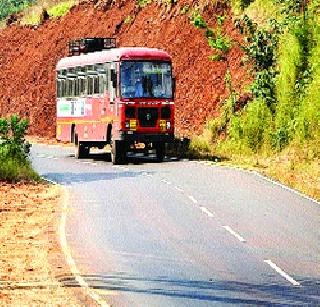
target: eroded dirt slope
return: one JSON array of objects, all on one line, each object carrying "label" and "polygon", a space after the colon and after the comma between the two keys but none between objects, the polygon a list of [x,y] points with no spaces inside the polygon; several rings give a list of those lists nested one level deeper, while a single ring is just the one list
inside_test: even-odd
[{"label": "eroded dirt slope", "polygon": [[[190,22],[188,14],[181,14],[181,7],[187,3],[194,5],[193,1],[180,0],[171,10],[167,10],[165,5],[152,4],[140,10],[137,9],[133,0],[119,2],[115,5],[109,5],[107,0],[106,5],[85,3],[72,9],[70,13],[59,20],[49,21],[38,27],[22,27],[15,25],[0,31],[0,115],[4,116],[11,113],[18,113],[29,118],[31,123],[29,133],[42,136],[55,137],[55,65],[60,58],[67,55],[67,44],[70,39],[82,37],[107,36],[113,36],[117,38],[119,46],[144,46],[161,48],[167,50],[173,57],[175,74],[177,79],[176,116],[177,132],[181,135],[191,135],[200,131],[206,119],[216,114],[216,106],[226,95],[224,76],[229,65],[236,88],[240,90],[248,79],[247,68],[241,65],[241,50],[235,43],[226,61],[218,62],[209,61],[208,58],[213,52],[208,46],[203,31],[196,29]],[[215,14],[225,14],[229,16],[224,26],[227,35],[236,40],[240,40],[239,34],[235,30],[227,9],[208,6],[204,15],[209,22],[214,26]],[[127,24],[123,21],[131,15],[131,23]]]}]

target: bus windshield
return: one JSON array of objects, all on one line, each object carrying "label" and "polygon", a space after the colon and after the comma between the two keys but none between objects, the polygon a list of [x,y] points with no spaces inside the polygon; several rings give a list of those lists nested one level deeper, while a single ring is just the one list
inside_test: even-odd
[{"label": "bus windshield", "polygon": [[123,98],[157,98],[172,99],[172,83],[171,64],[167,62],[151,61],[123,61],[121,64],[121,73],[120,77],[121,83],[121,94]]}]

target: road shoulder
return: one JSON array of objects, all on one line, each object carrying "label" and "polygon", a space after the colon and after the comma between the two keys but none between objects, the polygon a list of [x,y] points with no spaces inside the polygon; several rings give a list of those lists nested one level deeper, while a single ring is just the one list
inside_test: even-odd
[{"label": "road shoulder", "polygon": [[59,305],[76,306],[93,305],[75,281],[65,261],[57,235],[61,211],[60,203],[61,187],[45,184],[12,184],[0,183],[0,222],[1,226],[0,241],[1,246],[0,265],[0,289],[0,305]]}]

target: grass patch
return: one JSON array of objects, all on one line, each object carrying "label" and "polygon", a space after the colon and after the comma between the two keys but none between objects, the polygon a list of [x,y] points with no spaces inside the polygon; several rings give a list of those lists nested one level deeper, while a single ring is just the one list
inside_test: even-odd
[{"label": "grass patch", "polygon": [[70,8],[77,4],[77,0],[71,0],[67,1],[63,1],[59,3],[58,4],[48,8],[48,13],[50,17],[56,18],[61,17],[65,15],[69,12]]},{"label": "grass patch", "polygon": [[36,173],[32,167],[32,166],[29,160],[21,161],[17,158],[13,158],[4,156],[4,157],[0,155],[0,180],[7,181],[7,182],[28,181],[40,181],[40,176]]},{"label": "grass patch", "polygon": [[45,1],[39,0],[36,5],[31,6],[23,11],[23,16],[20,22],[24,25],[36,25],[40,24],[43,8],[46,8],[48,13],[51,18],[57,18],[66,15],[69,11],[71,7],[79,3],[79,0],[71,0],[63,1],[53,0]]},{"label": "grass patch", "polygon": [[30,147],[28,143],[26,143],[24,139],[26,130],[28,126],[28,122],[25,120],[21,120],[18,116],[14,115],[8,119],[0,118],[0,180],[9,182],[26,181],[39,181],[40,177],[33,169],[29,157],[29,151]]}]

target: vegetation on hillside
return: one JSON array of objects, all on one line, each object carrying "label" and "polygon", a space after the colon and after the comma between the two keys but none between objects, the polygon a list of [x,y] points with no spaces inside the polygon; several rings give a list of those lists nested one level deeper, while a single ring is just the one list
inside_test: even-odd
[{"label": "vegetation on hillside", "polygon": [[[252,65],[254,80],[251,87],[252,100],[242,109],[237,109],[237,101],[238,95],[233,91],[230,80],[230,73],[226,77],[226,83],[229,89],[230,96],[221,106],[219,117],[208,121],[203,135],[194,138],[191,145],[192,154],[218,156],[240,162],[245,160],[252,164],[262,164],[266,167],[272,164],[270,157],[277,161],[283,161],[282,170],[286,168],[296,174],[312,173],[315,181],[319,179],[320,145],[320,100],[319,96],[320,82],[320,70],[319,59],[320,51],[319,0],[313,0],[308,3],[304,0],[270,0],[262,2],[257,0],[249,5],[245,11],[249,11],[254,19],[253,9],[259,1],[261,9],[267,12],[268,19],[259,15],[254,21],[244,13],[236,22],[239,29],[245,36],[245,42],[242,47],[245,53],[247,61]],[[307,191],[314,197],[320,198],[320,187],[316,182],[313,191]],[[297,185],[289,180],[288,184]]]},{"label": "vegetation on hillside", "polygon": [[0,118],[0,180],[12,182],[23,180],[32,181],[39,181],[39,175],[34,171],[28,158],[29,146],[24,139],[28,123],[26,120],[21,120],[18,116],[14,115],[8,119]]},{"label": "vegetation on hillside", "polygon": [[17,13],[30,5],[36,1],[34,0],[1,0],[0,3],[0,20],[2,20],[11,14]]}]

